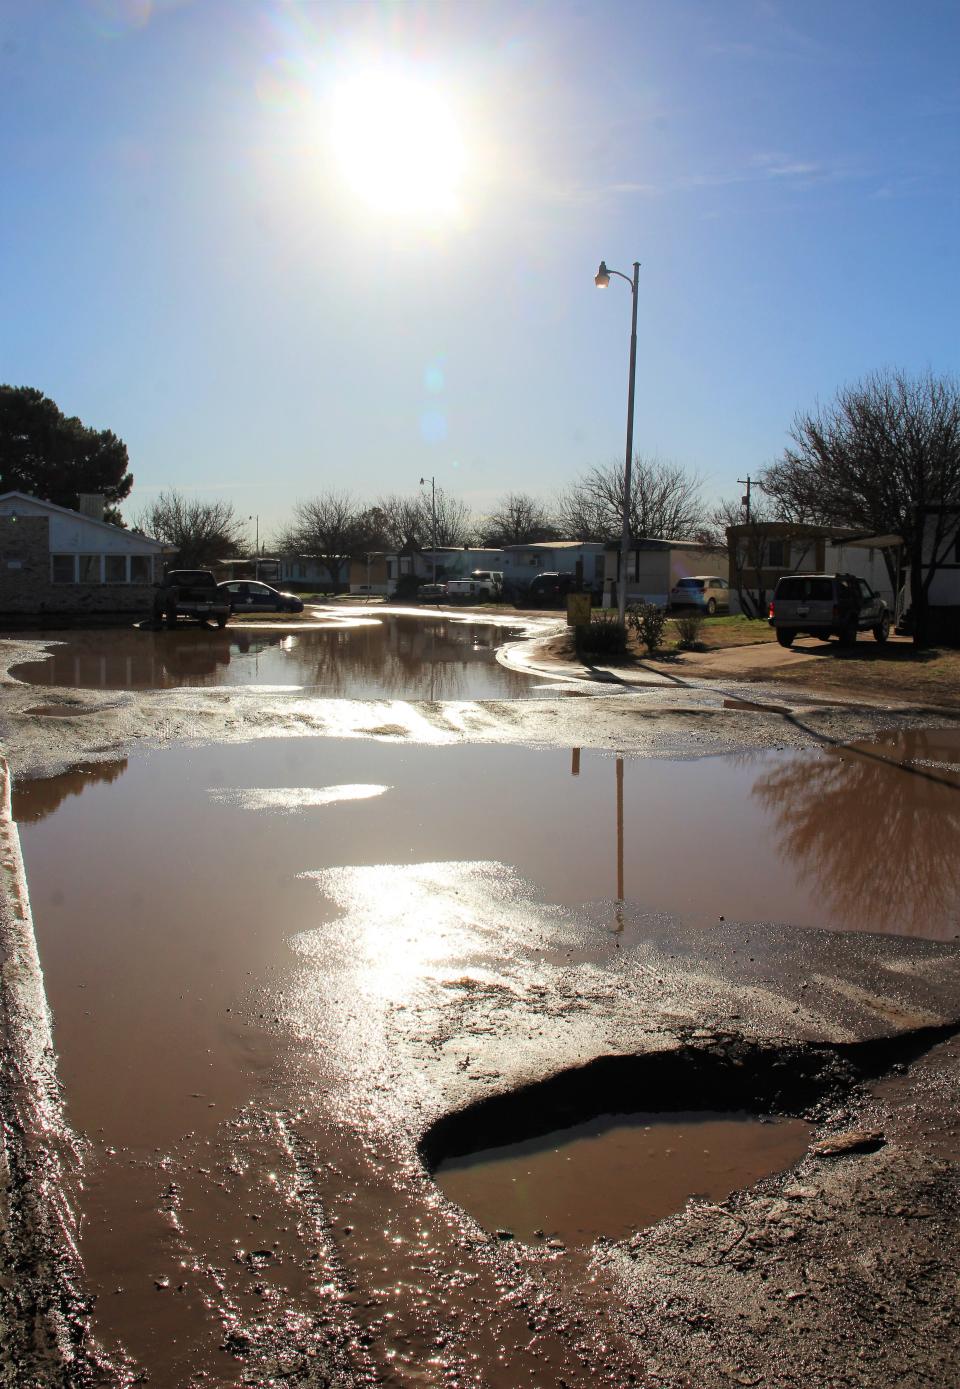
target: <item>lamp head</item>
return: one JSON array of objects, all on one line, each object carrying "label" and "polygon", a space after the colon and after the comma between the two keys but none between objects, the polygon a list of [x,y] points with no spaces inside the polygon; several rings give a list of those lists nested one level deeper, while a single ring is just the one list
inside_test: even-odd
[{"label": "lamp head", "polygon": [[611,277],[604,261],[602,260],[599,265],[599,269],[595,277],[595,285],[599,288],[608,288]]}]

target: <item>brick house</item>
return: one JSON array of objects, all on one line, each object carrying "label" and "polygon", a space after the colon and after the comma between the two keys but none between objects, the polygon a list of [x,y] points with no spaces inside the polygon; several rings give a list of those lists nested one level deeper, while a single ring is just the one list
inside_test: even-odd
[{"label": "brick house", "polygon": [[163,575],[164,555],[171,551],[161,542],[102,520],[103,498],[82,498],[83,511],[76,511],[18,492],[0,493],[0,622],[23,624],[25,619],[56,620],[69,625],[82,618],[142,617],[152,612],[153,584]]}]

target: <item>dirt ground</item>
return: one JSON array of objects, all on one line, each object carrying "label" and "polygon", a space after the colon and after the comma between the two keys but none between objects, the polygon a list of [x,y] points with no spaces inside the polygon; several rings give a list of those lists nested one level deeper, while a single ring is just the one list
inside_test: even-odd
[{"label": "dirt ground", "polygon": [[[734,1385],[940,1388],[960,1381],[960,1333],[955,1314],[959,1247],[960,953],[954,943],[788,930],[722,920],[709,932],[651,920],[632,950],[611,949],[604,963],[556,950],[544,926],[513,959],[488,959],[480,976],[462,975],[377,1019],[376,1074],[358,1059],[344,1082],[352,1114],[370,1115],[354,1148],[329,1158],[329,1119],[311,1113],[249,1114],[231,1141],[247,1161],[260,1144],[313,1221],[301,1293],[265,1302],[262,1320],[232,1321],[222,1348],[236,1385],[460,1385],[471,1389],[636,1384],[705,1389]],[[876,679],[869,653],[840,661],[803,641],[790,653],[769,644],[586,670],[570,659],[564,636],[546,626],[502,651],[500,659],[545,679],[541,698],[481,703],[327,700],[267,689],[39,690],[0,674],[0,742],[12,775],[41,778],[151,749],[325,737],[440,747],[474,744],[609,749],[634,759],[838,746],[888,730],[949,725],[943,689]],[[599,1241],[586,1250],[529,1246],[485,1232],[438,1203],[428,1163],[473,1137],[515,1133],[525,1114],[586,1112],[604,1093],[627,1086],[664,1100],[679,1088],[809,1121],[814,1139],[800,1165],[722,1201],[693,1200],[678,1214],[628,1239]],[[0,828],[4,1178],[0,1206],[0,1385],[129,1385],[139,1371],[98,1347],[76,1234],[77,1188],[90,1157],[65,1118],[31,923],[27,884],[6,785]],[[381,1289],[363,1295],[363,1260],[383,1253],[350,1246],[373,1171],[388,1225],[423,1228],[416,1318]],[[45,638],[0,639],[2,672],[40,652]],[[399,1288],[413,1254],[399,1250],[390,1266]]]}]

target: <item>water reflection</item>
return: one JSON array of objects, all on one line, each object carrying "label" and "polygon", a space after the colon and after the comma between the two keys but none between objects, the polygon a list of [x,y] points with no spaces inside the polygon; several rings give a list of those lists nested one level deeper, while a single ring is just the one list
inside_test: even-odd
[{"label": "water reflection", "polygon": [[384,697],[435,700],[517,697],[533,694],[533,678],[497,664],[496,647],[518,635],[514,629],[438,618],[385,614],[382,619],[331,623],[293,631],[229,628],[222,632],[193,627],[161,632],[135,630],[70,633],[44,658],[16,666],[11,673],[18,679],[38,685],[92,689],[145,689],[247,685],[302,688],[313,695],[367,699]]},{"label": "water reflection", "polygon": [[53,813],[69,797],[81,795],[92,784],[115,782],[126,770],[129,762],[125,758],[76,767],[50,778],[20,779],[15,781],[12,790],[12,808],[14,820],[20,823],[40,821]]},{"label": "water reflection", "polygon": [[933,730],[868,745],[828,749],[820,759],[790,760],[757,779],[752,794],[772,816],[779,852],[790,860],[801,879],[808,878],[825,903],[824,917],[833,916],[849,927],[945,940],[954,938],[960,926],[960,776],[955,764],[956,746]]}]

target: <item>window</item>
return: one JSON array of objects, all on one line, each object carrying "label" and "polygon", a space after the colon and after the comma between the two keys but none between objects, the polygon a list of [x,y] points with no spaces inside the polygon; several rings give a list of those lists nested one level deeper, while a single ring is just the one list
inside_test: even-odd
[{"label": "window", "polygon": [[132,555],[130,559],[130,583],[135,584],[147,584],[151,582],[152,561],[150,556]]},{"label": "window", "polygon": [[79,555],[78,560],[78,582],[82,584],[99,584],[101,580],[101,555]]},{"label": "window", "polygon": [[109,584],[127,583],[127,557],[123,555],[106,555],[104,559],[104,581]]},{"label": "window", "polygon": [[785,541],[781,540],[769,540],[767,543],[767,562],[770,567],[785,567],[787,563],[787,545]]},{"label": "window", "polygon": [[52,561],[52,583],[57,584],[72,584],[75,580],[75,559],[74,555],[54,554],[50,557]]}]

